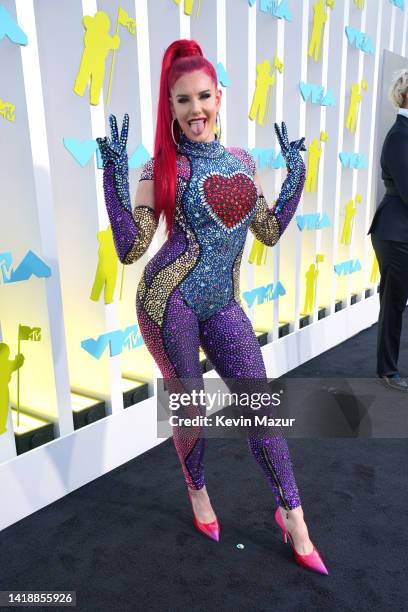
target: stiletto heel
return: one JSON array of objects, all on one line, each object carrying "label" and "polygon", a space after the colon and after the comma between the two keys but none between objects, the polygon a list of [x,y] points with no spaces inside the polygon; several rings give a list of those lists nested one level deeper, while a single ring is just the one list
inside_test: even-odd
[{"label": "stiletto heel", "polygon": [[194,524],[198,531],[199,531],[206,536],[218,542],[220,535],[220,527],[217,517],[215,521],[208,523],[203,523],[199,521],[195,513],[194,508],[192,501],[192,497],[189,488],[188,490],[189,497],[192,507]]},{"label": "stiletto heel", "polygon": [[328,575],[328,571],[324,564],[316,547],[313,544],[313,549],[311,553],[304,555],[299,554],[296,550],[290,532],[286,528],[281,517],[280,508],[278,507],[275,512],[275,520],[283,532],[284,542],[287,543],[289,541],[293,549],[295,560],[301,566],[321,574]]}]

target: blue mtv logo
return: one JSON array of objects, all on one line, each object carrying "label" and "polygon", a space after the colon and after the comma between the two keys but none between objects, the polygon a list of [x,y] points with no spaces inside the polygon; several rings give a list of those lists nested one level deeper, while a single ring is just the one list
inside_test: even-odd
[{"label": "blue mtv logo", "polygon": [[14,269],[12,266],[12,256],[11,252],[4,252],[0,253],[0,263],[2,279],[4,284],[18,282],[28,280],[33,276],[40,278],[48,277],[51,276],[51,269],[43,260],[30,250],[27,253],[19,265]]},{"label": "blue mtv logo", "polygon": [[143,338],[138,334],[138,326],[134,324],[127,327],[123,330],[117,330],[100,335],[97,339],[89,338],[81,341],[81,347],[94,357],[100,359],[105,350],[109,347],[110,356],[115,356],[121,353],[124,348],[133,349],[143,344],[144,344]]}]

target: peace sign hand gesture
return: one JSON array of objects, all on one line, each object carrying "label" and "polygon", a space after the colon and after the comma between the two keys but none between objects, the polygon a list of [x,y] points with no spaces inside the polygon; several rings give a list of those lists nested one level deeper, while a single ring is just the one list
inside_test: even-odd
[{"label": "peace sign hand gesture", "polygon": [[288,170],[292,170],[299,166],[299,164],[303,165],[303,160],[299,152],[307,150],[304,144],[305,137],[295,141],[289,142],[286,125],[282,120],[281,129],[279,127],[277,123],[274,124],[275,130],[280,147],[287,166]]},{"label": "peace sign hand gesture", "polygon": [[129,115],[125,113],[122,125],[120,137],[119,135],[116,117],[112,113],[109,117],[109,120],[111,132],[111,138],[104,137],[96,139],[98,145],[101,153],[104,169],[109,161],[115,163],[115,168],[122,171],[126,169],[128,161],[126,148],[129,128]]}]

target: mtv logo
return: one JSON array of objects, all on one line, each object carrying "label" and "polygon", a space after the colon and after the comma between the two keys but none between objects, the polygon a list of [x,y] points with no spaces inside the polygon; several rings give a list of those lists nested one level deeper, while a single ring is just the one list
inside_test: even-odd
[{"label": "mtv logo", "polygon": [[29,336],[29,339],[35,341],[40,341],[41,339],[41,328],[33,328],[33,329]]},{"label": "mtv logo", "polygon": [[143,339],[138,333],[138,326],[134,325],[132,329],[129,332],[128,336],[123,342],[123,347],[125,347],[129,349],[133,349],[136,348],[144,343]]}]

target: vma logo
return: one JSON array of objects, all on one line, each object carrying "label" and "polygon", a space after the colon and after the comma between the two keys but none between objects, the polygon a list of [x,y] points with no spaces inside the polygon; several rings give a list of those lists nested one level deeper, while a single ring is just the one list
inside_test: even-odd
[{"label": "vma logo", "polygon": [[322,216],[318,213],[311,213],[313,214],[300,215],[296,216],[296,222],[298,227],[300,231],[307,230],[312,230],[323,229],[331,226],[331,221],[326,213]]},{"label": "vma logo", "polygon": [[277,299],[278,297],[286,294],[286,291],[279,280],[275,285],[273,283],[263,286],[256,288],[250,291],[243,292],[243,296],[249,308],[253,306],[256,299],[259,306],[261,304],[265,301],[271,301]]},{"label": "vma logo", "polygon": [[365,154],[361,154],[350,152],[352,153],[344,152],[339,152],[339,158],[344,168],[368,168],[368,162],[367,158]]},{"label": "vma logo", "polygon": [[[287,3],[287,0],[281,0],[279,3],[278,0],[259,0],[259,7],[260,11],[264,12],[268,12],[277,18],[286,20],[290,22],[292,20],[292,16]],[[251,7],[255,2],[255,0],[248,0]]]},{"label": "vma logo", "polygon": [[90,338],[81,341],[81,347],[94,357],[100,359],[106,348],[109,346],[110,356],[115,356],[121,353],[124,348],[131,350],[145,343],[143,339],[138,333],[138,325],[132,325],[122,330],[118,330],[104,334],[103,334],[96,339]]},{"label": "vma logo", "polygon": [[354,260],[352,259],[334,265],[334,270],[338,276],[343,275],[351,274],[358,271],[361,271],[362,268],[359,259]]},{"label": "vma logo", "polygon": [[356,48],[366,53],[370,54],[374,54],[374,49],[372,41],[366,34],[350,26],[346,26],[345,29],[346,35],[349,43]]},{"label": "vma logo", "polygon": [[40,258],[30,249],[16,269],[12,268],[12,256],[11,252],[0,252],[0,264],[2,280],[4,284],[28,280],[34,275],[40,278],[51,276],[51,268]]},{"label": "vma logo", "polygon": [[274,169],[282,168],[287,167],[281,152],[277,153],[274,148],[253,148],[249,150],[253,156],[256,160],[259,168],[261,169],[266,167]]},{"label": "vma logo", "polygon": [[335,100],[331,90],[327,90],[326,94],[322,85],[304,82],[300,80],[299,86],[300,92],[304,101],[308,101],[310,97],[312,103],[315,104],[325,106],[335,106]]},{"label": "vma logo", "polygon": [[390,3],[394,5],[398,8],[404,11],[405,7],[405,0],[390,0]]},{"label": "vma logo", "polygon": [[20,45],[27,45],[28,43],[27,35],[23,31],[15,20],[13,16],[8,12],[4,6],[0,6],[0,40],[6,36],[12,43]]}]

